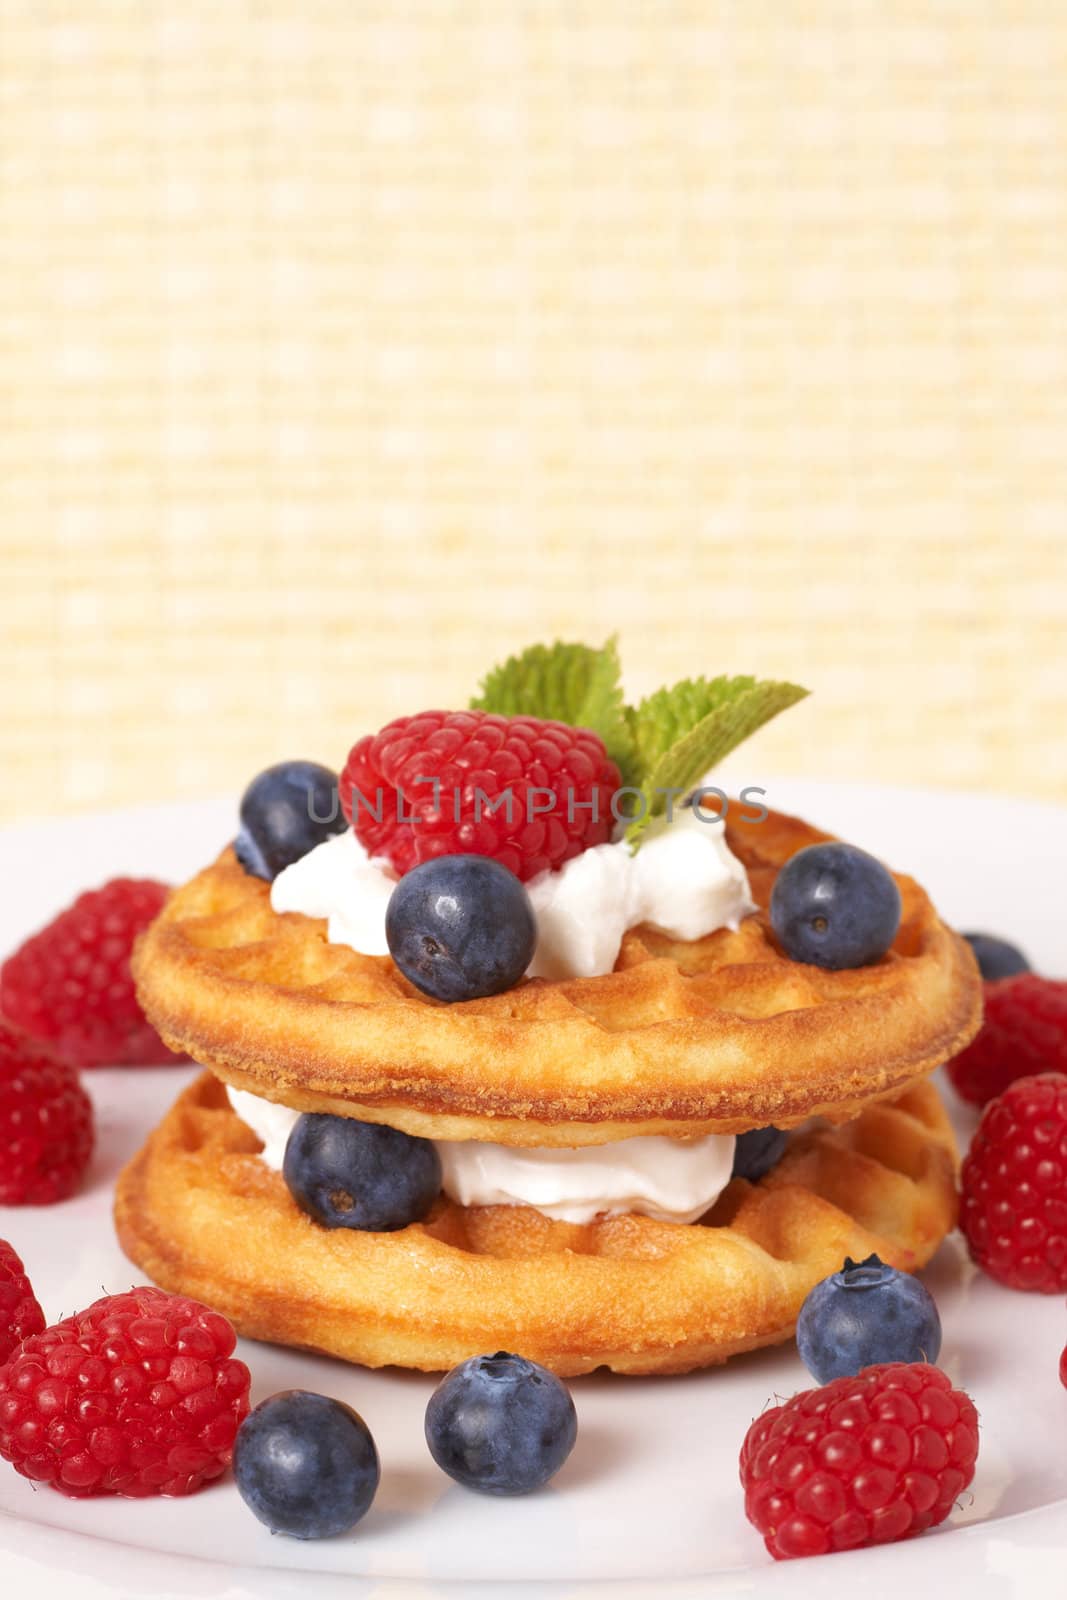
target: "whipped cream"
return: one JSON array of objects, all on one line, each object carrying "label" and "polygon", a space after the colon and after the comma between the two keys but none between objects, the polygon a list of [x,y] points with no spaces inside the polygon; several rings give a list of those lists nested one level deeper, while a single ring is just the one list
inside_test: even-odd
[{"label": "whipped cream", "polygon": [[328,942],[346,945],[359,953],[378,956],[390,954],[385,933],[386,910],[398,877],[387,862],[371,858],[350,829],[330,837],[284,870],[272,881],[270,902],[275,913],[298,912],[311,917],[328,919]]},{"label": "whipped cream", "polygon": [[462,1206],[528,1205],[554,1220],[586,1224],[597,1217],[636,1213],[667,1223],[695,1223],[714,1203],[731,1178],[735,1137],[711,1135],[689,1141],[657,1136],[643,1136],[581,1149],[513,1148],[476,1141],[437,1142],[445,1194]]},{"label": "whipped cream", "polygon": [[281,1172],[286,1144],[300,1113],[247,1091],[243,1091],[227,1086],[227,1094],[232,1110],[260,1140],[263,1146],[260,1157],[270,1169]]},{"label": "whipped cream", "polygon": [[[496,1205],[532,1207],[552,1219],[585,1224],[599,1217],[638,1213],[667,1223],[693,1223],[711,1207],[731,1178],[735,1137],[712,1135],[690,1140],[644,1135],[584,1149],[511,1148],[477,1141],[434,1141],[442,1166],[444,1193],[464,1207]],[[233,1110],[263,1143],[262,1158],[272,1170],[281,1171],[287,1138],[300,1113],[244,1091],[227,1089]]]},{"label": "whipped cream", "polygon": [[[646,922],[674,939],[692,941],[723,927],[735,928],[754,907],[744,867],[727,847],[722,822],[684,806],[675,810],[672,820],[652,826],[637,853],[623,840],[589,848],[557,870],[544,872],[526,885],[537,918],[538,940],[528,976],[555,979],[598,976],[613,970],[625,930]],[[368,955],[386,955],[385,912],[397,878],[387,863],[369,857],[351,829],[326,840],[278,875],[271,887],[271,905],[276,912],[296,912],[327,920],[329,941]]]}]

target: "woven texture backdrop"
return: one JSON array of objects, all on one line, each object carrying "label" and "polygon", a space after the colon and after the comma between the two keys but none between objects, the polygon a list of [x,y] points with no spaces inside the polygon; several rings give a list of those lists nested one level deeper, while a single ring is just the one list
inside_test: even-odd
[{"label": "woven texture backdrop", "polygon": [[3,745],[9,768],[0,808],[7,815],[218,792],[283,754],[340,761],[356,735],[404,710],[463,701],[491,661],[535,637],[620,635],[632,692],[692,671],[745,670],[800,678],[816,695],[760,737],[760,768],[1067,795],[1067,8],[1050,0],[852,0],[799,6],[724,0],[0,0],[2,337]]}]

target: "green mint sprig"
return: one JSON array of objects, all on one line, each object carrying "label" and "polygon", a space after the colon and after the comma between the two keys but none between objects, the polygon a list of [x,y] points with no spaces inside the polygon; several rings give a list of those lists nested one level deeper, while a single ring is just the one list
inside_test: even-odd
[{"label": "green mint sprig", "polygon": [[593,730],[601,736],[609,755],[621,768],[630,755],[630,737],[625,718],[617,640],[613,635],[600,649],[577,643],[557,642],[549,646],[536,644],[493,669],[484,680],[477,695],[470,702],[471,708],[507,715],[535,716]]},{"label": "green mint sprig", "polygon": [[791,683],[744,676],[687,679],[657,691],[631,707],[623,701],[617,642],[613,636],[601,649],[574,643],[532,646],[489,673],[471,707],[506,715],[532,715],[592,729],[602,737],[609,755],[619,765],[623,786],[640,792],[626,836],[636,849],[648,824],[667,811],[668,802],[690,790],[704,774],[771,718],[806,696],[807,690]]},{"label": "green mint sprig", "polygon": [[626,838],[636,843],[651,821],[666,811],[669,799],[677,800],[764,723],[805,696],[809,691],[790,682],[757,679],[750,676],[722,676],[712,679],[686,679],[656,692],[626,712],[641,779],[638,784],[645,802],[627,828]]}]

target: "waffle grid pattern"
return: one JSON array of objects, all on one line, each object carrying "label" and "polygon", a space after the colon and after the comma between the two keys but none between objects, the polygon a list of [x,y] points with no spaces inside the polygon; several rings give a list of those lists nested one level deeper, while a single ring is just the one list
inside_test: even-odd
[{"label": "waffle grid pattern", "polygon": [[258,1159],[258,1139],[230,1110],[221,1085],[207,1073],[188,1088],[119,1180],[115,1221],[124,1251],[163,1288],[194,1295],[222,1311],[249,1337],[317,1349],[369,1366],[394,1364],[438,1371],[489,1347],[517,1350],[569,1377],[605,1365],[624,1373],[679,1372],[724,1361],[735,1354],[789,1338],[806,1292],[850,1254],[860,1260],[873,1251],[906,1271],[923,1266],[956,1220],[955,1148],[950,1125],[931,1083],[919,1083],[894,1103],[870,1107],[846,1128],[816,1127],[796,1135],[781,1162],[760,1185],[734,1180],[702,1223],[684,1227],[631,1215],[580,1225],[554,1222],[525,1207],[461,1208],[442,1198],[424,1223],[387,1235],[322,1230],[296,1209],[281,1179]]},{"label": "waffle grid pattern", "polygon": [[866,968],[826,972],[788,960],[776,946],[765,915],[776,871],[797,850],[826,836],[797,819],[772,811],[762,823],[727,820],[727,842],[745,866],[760,913],[696,942],[673,941],[643,926],[627,934],[614,971],[593,978],[525,981],[506,993],[443,1007],[416,992],[388,959],[328,944],[322,920],[272,911],[268,886],[242,870],[230,850],[176,893],[136,948],[134,968],[141,1004],[168,1044],[191,1055],[233,1085],[303,1108],[363,1116],[432,1137],[479,1137],[509,1144],[579,1145],[650,1133],[734,1132],[771,1123],[789,1127],[818,1112],[842,1121],[872,1099],[899,1092],[963,1047],[979,1025],[981,985],[969,947],[942,923],[921,887],[899,876],[904,915],[888,957]]}]

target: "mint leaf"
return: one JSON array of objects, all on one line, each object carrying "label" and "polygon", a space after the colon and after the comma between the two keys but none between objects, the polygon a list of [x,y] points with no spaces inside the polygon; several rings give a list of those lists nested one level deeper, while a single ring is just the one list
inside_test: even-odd
[{"label": "mint leaf", "polygon": [[667,796],[657,790],[686,791],[742,741],[780,711],[804,697],[808,691],[793,684],[742,676],[687,679],[650,695],[634,708],[623,703],[617,642],[613,636],[599,649],[579,643],[535,644],[488,673],[470,707],[507,716],[528,715],[593,729],[602,737],[609,754],[619,766],[624,787],[640,789],[646,801],[645,816],[633,818],[625,836],[635,844],[649,822],[666,811]]},{"label": "mint leaf", "polygon": [[657,790],[687,790],[740,743],[770,719],[805,696],[809,691],[790,683],[740,676],[688,679],[655,693],[625,712],[633,751],[632,769],[640,773],[639,785],[646,801],[645,814],[631,821],[625,836],[635,844],[650,821],[666,810],[667,796]]},{"label": "mint leaf", "polygon": [[595,730],[603,739],[610,757],[620,765],[626,782],[633,776],[631,742],[623,705],[620,666],[615,636],[599,649],[578,643],[535,644],[492,670],[482,682],[479,693],[470,702],[471,708],[506,715],[529,715]]}]

